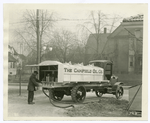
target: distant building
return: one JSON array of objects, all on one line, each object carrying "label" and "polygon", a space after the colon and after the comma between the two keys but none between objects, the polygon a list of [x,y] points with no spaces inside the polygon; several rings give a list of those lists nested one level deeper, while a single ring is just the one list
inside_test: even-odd
[{"label": "distant building", "polygon": [[107,29],[105,27],[104,29],[104,33],[96,34],[90,34],[90,35],[87,42],[86,47],[86,60],[87,64],[90,60],[98,59],[102,59],[96,55],[100,55],[103,49],[104,48],[107,41],[107,37],[111,34],[109,33],[107,33]]},{"label": "distant building", "polygon": [[[91,34],[88,39],[86,47],[86,60],[87,62],[94,59],[108,59],[113,61],[113,68],[114,72],[123,73],[141,73],[142,71],[142,57],[143,37],[143,15],[136,15],[138,16],[134,16],[127,18],[123,19],[123,20],[121,23],[111,34],[106,32],[106,29],[104,29],[104,33],[98,34]],[[98,54],[100,56],[95,56]],[[98,40],[98,44],[97,42]]]},{"label": "distant building", "polygon": [[14,48],[15,48],[16,52],[19,52],[17,53],[22,54],[26,56],[31,52],[31,48],[29,47],[27,43],[20,42],[16,41],[9,41],[9,45]]},{"label": "distant building", "polygon": [[11,75],[16,75],[17,71],[16,67],[17,65],[17,58],[18,54],[14,48],[9,45],[8,46],[8,74]]},{"label": "distant building", "polygon": [[19,65],[22,66],[23,66],[23,64],[26,59],[26,57],[22,54],[18,54],[14,48],[15,47],[13,47],[9,45],[8,46],[8,74],[11,75],[16,75],[17,74],[17,70]]},{"label": "distant building", "polygon": [[143,38],[143,15],[139,15],[132,17],[123,19],[123,20],[119,26],[108,36],[108,41],[104,53],[107,58],[113,61],[114,65],[114,71],[121,73],[133,73],[131,72],[137,73],[142,72],[142,56]]}]

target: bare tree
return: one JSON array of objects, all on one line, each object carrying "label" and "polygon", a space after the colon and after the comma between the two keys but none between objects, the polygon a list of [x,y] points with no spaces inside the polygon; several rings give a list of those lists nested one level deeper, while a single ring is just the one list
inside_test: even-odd
[{"label": "bare tree", "polygon": [[59,60],[59,61],[63,62],[67,62],[68,60],[68,56],[72,49],[75,48],[75,47],[77,43],[77,41],[74,34],[69,31],[65,30],[61,30],[61,31],[58,32],[58,31],[54,33],[53,37],[51,41],[52,42],[51,46],[52,46],[56,56]]},{"label": "bare tree", "polygon": [[74,52],[76,52],[77,55],[76,56],[78,60],[75,61],[78,62],[84,62],[82,63],[86,64],[86,50],[88,46],[87,47],[87,42],[89,34],[88,31],[83,31],[85,32],[78,32],[78,36],[77,37],[79,38],[76,38],[78,43],[76,48]]},{"label": "bare tree", "polygon": [[[37,27],[36,22],[37,20],[36,15],[36,11],[34,10],[26,10],[23,14],[22,20],[23,24],[20,29],[15,30],[15,34],[17,34],[14,36],[17,36],[20,43],[21,42],[27,44],[27,48],[28,48],[35,52],[36,54],[37,50],[36,52],[37,42]],[[42,53],[42,46],[48,43],[49,41],[50,40],[46,40],[47,33],[50,37],[52,29],[55,23],[56,22],[54,18],[55,18],[55,13],[51,12],[47,10],[40,10],[39,15],[39,37],[41,44],[41,49],[40,49]]]},{"label": "bare tree", "polygon": [[[106,18],[106,14],[105,16],[101,11],[99,11],[96,13],[93,11],[91,11],[89,17],[90,21],[85,22],[83,25],[79,25],[82,27],[82,30],[86,30],[87,31],[91,34],[97,33],[95,34],[100,34],[101,32],[102,27],[104,27],[106,23],[105,24],[104,18]],[[94,38],[95,38],[97,43],[96,52],[97,56],[99,53],[99,42],[100,44],[99,39],[99,35],[95,35]]]},{"label": "bare tree", "polygon": [[[106,43],[105,45],[104,43],[104,47],[101,47],[101,50],[99,49],[100,47],[99,47],[102,42],[100,38],[100,34],[103,33],[103,29],[106,28],[107,28],[107,31],[108,29],[110,33],[113,31],[116,26],[115,27],[116,23],[120,20],[120,17],[116,15],[110,17],[102,12],[100,11],[91,11],[89,17],[89,21],[86,22],[78,26],[80,26],[82,30],[82,31],[86,31],[85,30],[89,32],[89,34],[93,34],[94,39],[95,37],[96,43],[96,48],[94,49],[93,47],[93,50],[95,50],[96,57],[97,58],[102,57],[103,49],[104,51]],[[92,48],[92,46],[85,46],[88,48]],[[107,42],[108,41],[104,42],[107,43]]]}]

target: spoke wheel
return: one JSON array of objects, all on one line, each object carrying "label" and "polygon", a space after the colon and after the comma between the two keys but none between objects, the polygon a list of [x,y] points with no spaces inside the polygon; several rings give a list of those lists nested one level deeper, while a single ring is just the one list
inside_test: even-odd
[{"label": "spoke wheel", "polygon": [[121,99],[123,95],[124,91],[122,87],[118,86],[116,90],[116,97],[117,99]]},{"label": "spoke wheel", "polygon": [[82,85],[78,85],[74,87],[73,88],[71,92],[71,96],[73,101],[77,103],[82,103],[85,99],[86,95],[86,91],[85,87],[81,86]]},{"label": "spoke wheel", "polygon": [[54,101],[61,101],[62,100],[64,96],[64,92],[60,91],[54,91],[53,89],[49,89],[49,98],[53,100]]},{"label": "spoke wheel", "polygon": [[103,93],[102,93],[98,90],[96,90],[95,93],[97,97],[102,97]]}]

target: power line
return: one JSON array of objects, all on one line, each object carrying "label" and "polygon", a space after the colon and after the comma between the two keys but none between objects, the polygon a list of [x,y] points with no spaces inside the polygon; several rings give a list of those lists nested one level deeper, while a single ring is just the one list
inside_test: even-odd
[{"label": "power line", "polygon": [[[46,20],[41,20],[44,21],[88,21],[86,20],[92,21],[94,19],[72,19],[64,18],[60,18],[62,19],[58,19]],[[17,24],[26,23],[31,21],[35,21],[36,23],[36,20],[31,20],[29,21],[24,21],[18,22],[8,23],[11,24]],[[105,19],[115,19],[113,18],[102,18]],[[120,19],[122,19],[121,17]],[[41,21],[40,19],[39,21]]]}]

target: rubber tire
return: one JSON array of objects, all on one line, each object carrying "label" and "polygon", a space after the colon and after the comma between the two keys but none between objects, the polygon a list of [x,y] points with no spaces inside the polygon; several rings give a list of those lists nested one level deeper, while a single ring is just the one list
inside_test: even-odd
[{"label": "rubber tire", "polygon": [[[80,85],[76,85],[76,86],[72,88],[71,95],[73,101],[77,103],[81,103],[84,102],[86,95],[86,90],[84,86]],[[79,88],[82,88],[84,93],[84,98],[83,99],[79,101],[76,97],[77,96],[77,92]]]},{"label": "rubber tire", "polygon": [[[124,91],[122,86],[118,86],[116,90],[116,91],[115,95],[117,99],[121,99],[123,95]],[[121,88],[122,93],[120,97],[120,94],[118,97],[118,90],[119,92]]]},{"label": "rubber tire", "polygon": [[97,94],[100,92],[96,90],[95,93],[97,97],[102,97],[103,93],[99,93],[102,95]]},{"label": "rubber tire", "polygon": [[[61,101],[63,99],[64,95],[64,94],[65,93],[61,92],[62,95],[58,95],[61,96],[57,99],[54,97],[57,96],[53,94],[55,94],[55,91],[53,89],[49,89],[49,98],[53,100],[54,101]],[[59,91],[58,90],[58,92],[59,92]]]}]

